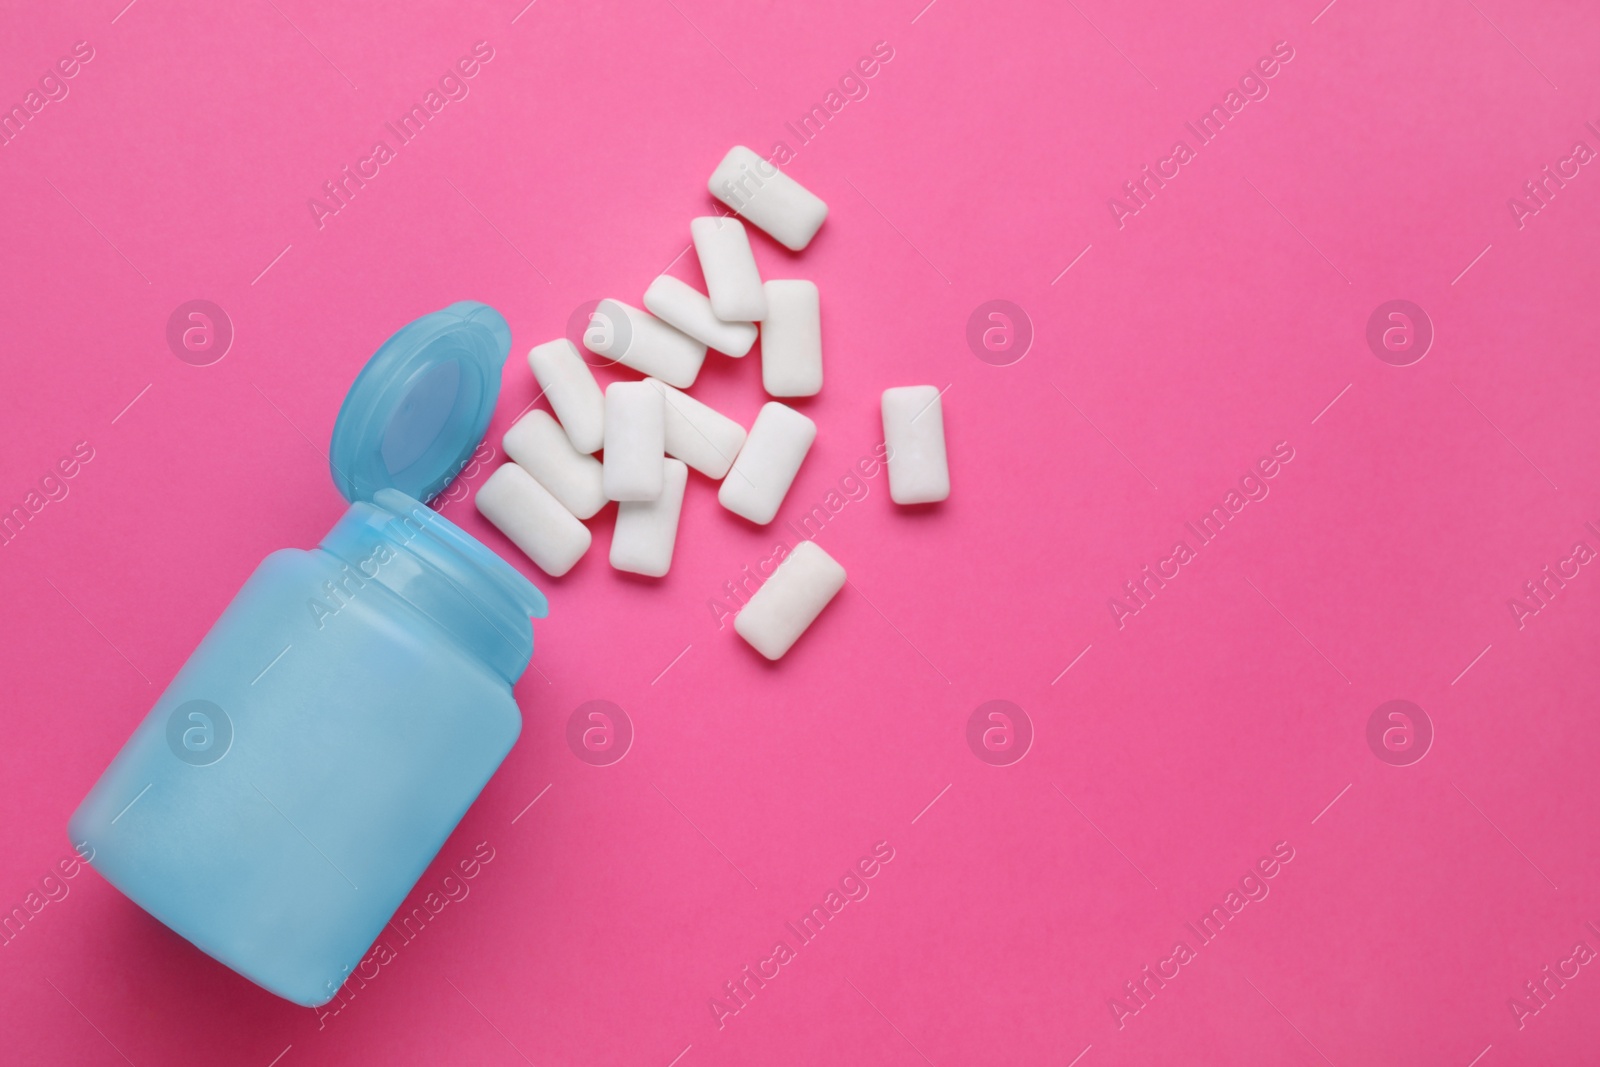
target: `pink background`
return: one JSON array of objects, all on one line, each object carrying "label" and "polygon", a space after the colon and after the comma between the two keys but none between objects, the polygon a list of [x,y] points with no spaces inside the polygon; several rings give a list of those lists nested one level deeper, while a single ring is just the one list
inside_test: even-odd
[{"label": "pink background", "polygon": [[[1521,1028],[1507,1001],[1600,926],[1595,774],[1600,578],[1589,565],[1521,628],[1506,602],[1600,523],[1596,343],[1600,175],[1589,165],[1520,229],[1506,202],[1600,123],[1600,15],[1591,4],[1461,0],[1228,3],[640,3],[212,4],[13,4],[0,50],[0,102],[15,102],[80,39],[95,56],[0,154],[0,292],[7,335],[0,403],[0,504],[13,507],[80,441],[95,455],[0,554],[6,741],[0,748],[0,908],[20,907],[67,851],[66,817],[257,562],[274,548],[313,545],[343,510],[322,454],[343,392],[374,347],[406,320],[467,297],[501,308],[515,337],[491,444],[536,394],[522,354],[602,295],[632,301],[683,250],[711,168],[734,142],[765,151],[880,40],[894,56],[787,169],[831,204],[830,220],[803,256],[758,239],[764,273],[814,278],[823,292],[827,387],[804,408],[821,432],[777,523],[807,512],[879,440],[878,393],[892,384],[935,383],[944,393],[954,495],[937,509],[895,509],[881,473],[819,535],[852,581],[785,660],[770,667],[716,620],[711,598],[778,539],[718,509],[712,483],[693,477],[672,574],[660,583],[621,577],[608,568],[609,509],[588,557],[561,581],[541,577],[459,497],[442,509],[537,578],[553,604],[521,686],[525,734],[419,887],[419,896],[485,840],[494,854],[469,889],[332,1017],[287,1004],[204,957],[89,873],[0,949],[0,1061],[87,1064],[613,1063],[1470,1064],[1582,1062],[1600,1042],[1600,972],[1587,965]],[[480,40],[495,51],[469,88],[320,230],[306,203]],[[1270,488],[1120,630],[1107,603],[1281,440],[1295,451]],[[1121,230],[1106,203],[1281,40],[1295,58]],[[881,840],[895,852],[869,887],[721,1028],[709,1004]],[[1160,959],[1278,841],[1295,852],[1269,888],[1121,1027],[1108,1000]],[[167,350],[166,317],[192,297],[219,302],[238,334],[222,361],[195,368]],[[1372,309],[1395,297],[1421,304],[1438,334],[1421,363],[1387,366],[1364,341]],[[591,698],[620,703],[638,734],[621,763],[591,767],[566,745],[567,717]],[[1421,763],[1390,767],[1367,747],[1367,718],[1394,697],[1420,704],[1437,734]],[[996,297],[1025,308],[1036,337],[1020,363],[990,366],[967,347],[967,317]],[[1020,705],[1037,735],[1020,763],[991,767],[967,748],[968,716],[997,698]],[[712,356],[694,393],[748,424],[762,400],[757,361]],[[699,285],[692,254],[671,269]]]}]

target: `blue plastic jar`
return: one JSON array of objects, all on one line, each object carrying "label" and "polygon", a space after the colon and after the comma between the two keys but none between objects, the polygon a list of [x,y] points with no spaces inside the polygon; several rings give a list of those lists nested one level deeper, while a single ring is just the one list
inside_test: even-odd
[{"label": "blue plastic jar", "polygon": [[486,305],[466,301],[413,322],[389,339],[360,374],[336,420],[330,463],[350,508],[315,549],[273,552],[253,573],[72,816],[68,833],[104,877],[147,911],[207,953],[276,994],[309,1007],[331,1000],[514,744],[522,724],[511,690],[532,656],[532,618],[547,614],[544,596],[506,562],[424,504],[454,479],[480,441],[491,417],[510,340],[505,319]]}]

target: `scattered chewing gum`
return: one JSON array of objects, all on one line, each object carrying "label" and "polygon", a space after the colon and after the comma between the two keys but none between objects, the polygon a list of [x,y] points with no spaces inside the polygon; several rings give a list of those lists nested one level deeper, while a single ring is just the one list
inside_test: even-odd
[{"label": "scattered chewing gum", "polygon": [[882,394],[882,412],[891,498],[896,504],[907,505],[941,502],[949,497],[950,489],[940,391],[932,385],[889,388]]},{"label": "scattered chewing gum", "polygon": [[655,500],[662,494],[664,463],[664,405],[662,394],[646,381],[611,383],[605,392],[605,427],[602,474],[604,492],[608,499],[619,501]]},{"label": "scattered chewing gum", "polygon": [[535,346],[529,353],[528,362],[535,378],[574,447],[581,453],[593,453],[601,447],[603,434],[603,402],[600,387],[575,346],[564,338]]},{"label": "scattered chewing gum", "polygon": [[706,346],[650,314],[623,302],[608,298],[599,302],[584,333],[584,344],[590,351],[618,362],[646,376],[654,377],[680,388],[689,388],[697,377],[706,355]]},{"label": "scattered chewing gum", "polygon": [[664,434],[665,452],[714,480],[719,480],[725,476],[746,441],[746,432],[738,423],[696,399],[655,379],[646,379],[664,395]]},{"label": "scattered chewing gum", "polygon": [[507,456],[530,474],[579,520],[592,518],[607,502],[603,486],[602,464],[592,456],[579,451],[556,420],[545,411],[536,409],[523,416],[503,436],[502,443]]},{"label": "scattered chewing gum", "polygon": [[591,534],[587,527],[558,501],[550,492],[514,461],[501,465],[484,483],[475,494],[475,505],[478,511],[504,534],[538,566],[552,577],[560,577],[569,571],[591,546]]},{"label": "scattered chewing gum", "polygon": [[762,369],[763,387],[769,395],[779,397],[810,397],[821,391],[823,378],[819,291],[810,280],[769,280],[764,285],[768,303],[768,316],[762,326]]},{"label": "scattered chewing gum", "polygon": [[611,566],[617,570],[653,577],[664,577],[670,569],[689,470],[683,462],[671,458],[664,460],[663,489],[658,499],[647,501],[629,501],[619,503],[609,558]]},{"label": "scattered chewing gum", "polygon": [[735,618],[734,629],[740,636],[768,660],[777,660],[786,653],[845,584],[847,577],[845,569],[813,541],[801,541],[778,566],[773,573],[756,591]]},{"label": "scattered chewing gum", "polygon": [[768,305],[744,225],[733,217],[707,216],[691,220],[691,236],[706,283],[711,307],[716,317],[728,322],[748,322],[764,320]]},{"label": "scattered chewing gum", "polygon": [[708,179],[708,191],[731,209],[792,251],[801,251],[808,245],[827,217],[828,209],[826,203],[748,147],[736,144],[726,155]]},{"label": "scattered chewing gum", "polygon": [[719,487],[718,500],[726,509],[759,525],[769,524],[776,515],[816,435],[816,425],[810,418],[779,402],[768,402],[762,407],[733,465]]},{"label": "scattered chewing gum", "polygon": [[752,322],[728,322],[717,317],[707,296],[676,277],[661,274],[652,282],[643,296],[645,308],[660,319],[710,348],[736,358],[746,355],[757,337],[757,328]]}]

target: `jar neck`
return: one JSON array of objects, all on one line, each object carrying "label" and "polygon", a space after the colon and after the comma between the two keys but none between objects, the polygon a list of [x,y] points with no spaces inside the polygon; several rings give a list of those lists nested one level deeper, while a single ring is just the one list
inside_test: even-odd
[{"label": "jar neck", "polygon": [[544,617],[549,609],[541,592],[506,562],[438,513],[396,490],[383,489],[370,501],[356,501],[318,546],[348,565],[363,580],[383,585],[438,626],[512,685],[526,669],[534,648],[530,617]]}]

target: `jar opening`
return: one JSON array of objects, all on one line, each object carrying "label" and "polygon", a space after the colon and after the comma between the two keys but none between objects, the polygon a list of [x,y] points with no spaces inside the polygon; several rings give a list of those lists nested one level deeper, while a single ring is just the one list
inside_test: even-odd
[{"label": "jar opening", "polygon": [[[381,489],[370,503],[354,503],[319,546],[360,570],[364,577],[382,584],[433,621],[513,684],[525,669],[533,651],[532,618],[544,618],[548,612],[547,601],[537,587],[497,555],[441,515],[396,489]],[[372,562],[398,550],[417,565],[401,568],[380,566]]]}]

